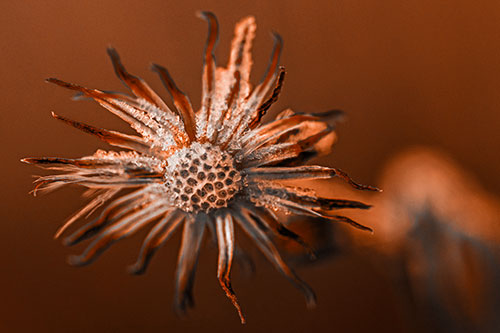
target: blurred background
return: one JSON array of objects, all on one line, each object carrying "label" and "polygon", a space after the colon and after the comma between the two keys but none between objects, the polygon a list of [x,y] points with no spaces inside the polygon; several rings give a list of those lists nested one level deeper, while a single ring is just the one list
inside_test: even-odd
[{"label": "blurred background", "polygon": [[[3,143],[0,250],[1,274],[0,331],[5,332],[208,332],[263,331],[286,332],[334,331],[345,332],[498,331],[500,327],[499,243],[500,144],[500,1],[345,1],[129,1],[18,1],[0,2],[1,89],[0,138]],[[345,213],[376,231],[372,234],[320,221],[291,220],[291,228],[304,234],[321,255],[315,263],[304,259],[299,250],[284,242],[280,245],[303,279],[314,288],[318,296],[318,308],[308,311],[300,294],[248,242],[244,244],[254,259],[256,270],[252,275],[235,266],[232,283],[249,322],[243,328],[216,280],[216,249],[207,242],[202,253],[195,285],[196,309],[183,321],[172,313],[174,270],[180,238],[177,234],[156,256],[146,276],[129,276],[124,269],[135,259],[146,230],[113,247],[89,267],[77,268],[67,265],[64,257],[83,248],[67,249],[51,238],[59,225],[82,204],[80,189],[69,188],[33,199],[31,175],[43,172],[18,161],[25,156],[79,157],[108,146],[51,118],[50,111],[97,126],[129,132],[128,126],[92,102],[73,102],[67,90],[43,83],[50,76],[91,87],[123,91],[104,50],[113,44],[130,72],[145,78],[156,91],[164,91],[158,78],[147,69],[152,61],[166,66],[197,107],[200,102],[202,54],[207,30],[206,23],[195,17],[196,10],[212,10],[219,17],[220,37],[216,56],[219,64],[226,64],[234,24],[243,16],[255,15],[258,27],[254,48],[253,80],[256,84],[265,70],[272,45],[271,31],[279,32],[286,43],[281,60],[288,73],[279,101],[272,109],[272,115],[289,106],[298,111],[321,112],[335,107],[347,111],[347,120],[338,127],[339,140],[333,154],[313,162],[339,167],[359,181],[384,188],[383,194],[358,193],[335,181],[311,184],[324,194],[334,197],[362,200],[375,206],[371,211]]]}]

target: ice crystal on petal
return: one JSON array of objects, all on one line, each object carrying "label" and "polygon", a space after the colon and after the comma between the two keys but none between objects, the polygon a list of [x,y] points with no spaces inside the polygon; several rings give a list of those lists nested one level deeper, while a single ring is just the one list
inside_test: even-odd
[{"label": "ice crystal on petal", "polygon": [[218,23],[213,13],[203,12],[199,14],[210,24],[204,56],[202,105],[196,113],[188,97],[177,86],[166,69],[158,65],[152,67],[159,75],[175,105],[174,111],[141,79],[127,72],[115,50],[108,49],[116,74],[133,94],[128,95],[87,88],[55,79],[46,80],[77,92],[77,96],[90,98],[128,123],[137,132],[137,136],[99,128],[53,114],[56,119],[99,138],[110,145],[128,150],[119,152],[98,150],[93,155],[75,159],[53,157],[24,159],[22,161],[61,172],[37,178],[34,192],[55,190],[68,183],[88,188],[84,195],[91,200],[70,218],[56,233],[57,238],[79,220],[93,217],[63,239],[70,246],[90,238],[90,243],[81,255],[69,257],[72,264],[81,265],[90,263],[112,244],[149,225],[151,229],[144,241],[137,260],[130,270],[138,274],[144,272],[152,256],[179,227],[183,227],[176,279],[175,307],[181,314],[192,305],[192,285],[197,258],[206,228],[213,232],[219,248],[217,277],[222,288],[237,310],[242,322],[246,322],[231,284],[232,260],[244,252],[236,246],[234,227],[240,228],[251,237],[269,260],[304,294],[308,305],[314,305],[315,293],[285,264],[273,242],[272,236],[287,237],[310,250],[297,234],[289,230],[275,215],[274,211],[320,217],[348,224],[363,230],[371,229],[333,211],[348,208],[366,209],[371,206],[356,201],[326,198],[316,195],[312,190],[281,184],[281,180],[341,178],[357,189],[376,190],[356,183],[340,170],[327,167],[304,165],[311,158],[329,153],[335,140],[334,122],[327,123],[325,119],[338,117],[341,113],[335,110],[321,114],[296,113],[288,108],[266,125],[260,121],[279,95],[285,74],[284,68],[278,67],[282,44],[281,38],[276,34],[269,66],[261,82],[254,87],[250,84],[250,72],[252,64],[251,49],[256,27],[254,17],[243,18],[236,26],[227,67],[217,67],[213,53],[218,37]]}]

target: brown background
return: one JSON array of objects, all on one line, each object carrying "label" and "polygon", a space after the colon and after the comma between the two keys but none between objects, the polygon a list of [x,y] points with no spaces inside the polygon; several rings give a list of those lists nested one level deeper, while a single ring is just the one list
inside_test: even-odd
[{"label": "brown background", "polygon": [[82,249],[66,249],[51,238],[58,225],[81,204],[78,190],[68,189],[35,199],[28,195],[36,169],[18,162],[24,156],[54,156],[77,157],[107,146],[50,118],[50,111],[106,128],[127,130],[126,126],[91,102],[71,102],[69,92],[43,82],[44,77],[55,77],[93,87],[114,90],[122,89],[104,52],[109,43],[118,49],[128,70],[148,80],[157,91],[163,91],[158,79],[147,69],[152,60],[169,68],[181,88],[199,105],[201,57],[207,26],[193,14],[199,9],[215,11],[221,26],[217,59],[225,64],[234,23],[244,15],[256,15],[259,30],[254,47],[254,83],[263,74],[272,45],[269,31],[278,31],[286,41],[282,62],[289,71],[283,92],[274,112],[291,105],[295,110],[316,111],[338,108],[348,111],[349,119],[339,128],[340,140],[333,155],[318,162],[341,167],[364,183],[376,183],[378,174],[388,157],[411,144],[424,144],[443,149],[479,178],[488,190],[500,194],[499,166],[500,120],[500,2],[496,1],[278,1],[194,1],[184,5],[179,1],[120,1],[2,1],[0,5],[0,92],[1,96],[0,131],[2,146],[2,185],[0,247],[1,274],[0,331],[5,332],[47,332],[258,331],[371,331],[381,329],[395,332],[409,329],[390,286],[363,257],[347,254],[299,271],[320,296],[317,310],[306,310],[302,298],[255,250],[251,251],[257,259],[257,275],[246,279],[236,269],[233,283],[247,316],[248,326],[241,327],[234,310],[219,288],[215,274],[216,250],[208,247],[202,255],[195,288],[197,306],[186,321],[177,319],[171,310],[174,266],[179,239],[178,235],[157,255],[147,275],[140,277],[127,276],[123,268],[134,260],[144,232],[114,247],[91,266],[77,269],[65,264],[65,255]]}]

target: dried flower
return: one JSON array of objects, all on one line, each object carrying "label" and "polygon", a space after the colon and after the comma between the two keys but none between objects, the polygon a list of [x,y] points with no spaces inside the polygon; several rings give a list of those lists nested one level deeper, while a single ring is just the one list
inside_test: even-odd
[{"label": "dried flower", "polygon": [[[377,190],[371,187],[357,184],[340,170],[321,166],[301,166],[312,157],[329,153],[335,139],[334,128],[324,122],[325,118],[339,115],[338,111],[321,114],[296,113],[286,109],[268,124],[261,124],[261,119],[278,97],[286,73],[278,64],[283,43],[277,34],[270,63],[263,80],[253,89],[248,79],[252,62],[250,51],[256,28],[254,17],[243,18],[236,26],[229,62],[226,68],[216,66],[213,52],[218,38],[218,24],[213,13],[203,12],[199,15],[209,22],[209,32],[204,55],[202,106],[196,113],[187,96],[178,88],[165,68],[153,65],[173,99],[175,110],[171,109],[143,80],[128,73],[115,50],[110,48],[108,52],[117,75],[132,92],[133,96],[87,88],[53,79],[47,81],[78,92],[78,96],[90,98],[128,123],[139,135],[130,135],[94,127],[53,114],[56,119],[98,137],[111,145],[129,150],[118,152],[98,150],[94,155],[76,159],[54,158],[27,158],[22,161],[64,173],[37,178],[34,192],[53,190],[67,184],[76,184],[86,187],[92,200],[65,223],[56,234],[56,238],[77,220],[92,213],[103,204],[108,204],[98,216],[65,238],[65,244],[72,245],[89,238],[94,239],[81,255],[70,257],[70,263],[78,265],[88,264],[113,243],[130,235],[149,224],[154,224],[143,243],[137,262],[130,268],[133,273],[143,273],[151,257],[167,240],[178,227],[183,226],[182,242],[179,254],[176,281],[176,307],[181,313],[192,304],[192,286],[195,268],[202,239],[207,228],[216,234],[219,249],[218,278],[223,289],[238,311],[242,322],[244,318],[230,282],[231,265],[234,257],[242,251],[236,247],[233,229],[235,224],[242,228],[276,267],[303,292],[309,305],[315,304],[314,292],[284,263],[272,241],[273,234],[286,237],[305,245],[301,238],[278,220],[274,211],[328,218],[334,221],[345,222],[364,230],[370,229],[331,211],[343,208],[370,208],[361,202],[317,197],[313,191],[278,183],[285,180],[342,178],[358,189]],[[133,191],[113,200],[121,191],[127,189]]]}]

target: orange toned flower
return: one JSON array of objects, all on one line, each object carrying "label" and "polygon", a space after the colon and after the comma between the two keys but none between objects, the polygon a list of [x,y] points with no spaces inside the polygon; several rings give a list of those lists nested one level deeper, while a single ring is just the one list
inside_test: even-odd
[{"label": "orange toned flower", "polygon": [[[286,109],[268,124],[262,124],[261,119],[277,99],[286,73],[278,64],[282,46],[281,38],[276,34],[270,64],[263,80],[253,88],[249,80],[252,59],[250,51],[256,28],[254,17],[243,18],[236,26],[227,67],[216,67],[213,53],[217,41],[218,25],[214,15],[204,11],[200,16],[209,22],[209,32],[204,55],[202,105],[196,112],[187,96],[178,88],[165,68],[158,65],[151,67],[159,75],[176,105],[173,110],[141,79],[128,73],[115,50],[110,48],[108,52],[117,75],[132,92],[132,96],[83,87],[54,79],[47,81],[78,92],[79,96],[90,98],[128,123],[139,135],[130,135],[94,127],[53,114],[55,118],[93,135],[114,146],[127,149],[119,152],[98,150],[94,155],[76,159],[54,158],[27,158],[23,161],[63,173],[37,178],[35,192],[53,190],[67,184],[77,184],[87,188],[92,200],[64,224],[55,236],[62,234],[67,227],[105,204],[100,214],[66,237],[64,242],[70,246],[91,237],[91,242],[81,255],[71,257],[70,262],[77,265],[88,264],[113,243],[148,225],[152,227],[143,244],[136,262],[130,269],[135,273],[143,273],[151,257],[168,239],[177,228],[183,228],[176,280],[176,307],[181,313],[192,304],[192,286],[197,258],[206,228],[215,233],[219,249],[218,278],[223,289],[238,311],[242,322],[244,318],[230,282],[232,258],[241,251],[235,245],[234,226],[243,229],[274,265],[281,272],[304,293],[308,304],[315,304],[315,294],[283,261],[272,240],[273,235],[279,235],[303,244],[300,236],[290,231],[275,215],[275,211],[327,218],[334,221],[345,222],[364,230],[370,229],[332,211],[344,208],[370,208],[361,202],[319,197],[312,190],[281,184],[285,180],[342,178],[358,189],[376,190],[371,187],[356,184],[344,172],[333,168],[303,164],[312,157],[329,153],[335,140],[334,128],[323,120],[339,115],[338,110],[322,114],[298,113]],[[130,193],[119,195],[125,189],[133,189]]]}]

